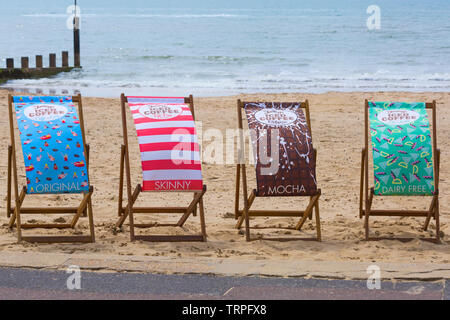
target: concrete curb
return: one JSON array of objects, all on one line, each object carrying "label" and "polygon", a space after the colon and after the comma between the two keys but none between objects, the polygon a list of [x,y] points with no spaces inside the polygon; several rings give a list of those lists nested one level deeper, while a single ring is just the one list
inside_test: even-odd
[{"label": "concrete curb", "polygon": [[433,281],[445,279],[450,279],[450,264],[425,264],[350,262],[316,261],[284,261],[250,260],[234,260],[215,258],[178,259],[161,257],[108,255],[99,254],[93,259],[88,254],[34,253],[0,252],[0,266],[5,267],[48,269],[64,269],[71,265],[77,265],[83,270],[92,271],[115,272],[157,273],[166,274],[210,274],[222,276],[243,276],[292,277],[338,279],[364,280],[368,278],[367,267],[371,265],[377,265],[380,269],[382,280],[406,280]]}]

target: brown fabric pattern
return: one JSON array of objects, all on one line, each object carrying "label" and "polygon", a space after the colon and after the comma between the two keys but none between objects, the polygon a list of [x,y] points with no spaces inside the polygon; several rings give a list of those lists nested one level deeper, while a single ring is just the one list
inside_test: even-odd
[{"label": "brown fabric pattern", "polygon": [[[251,138],[256,167],[257,191],[257,196],[298,196],[315,195],[317,191],[316,175],[315,170],[316,162],[313,149],[311,136],[304,113],[299,103],[244,102],[244,108],[251,133]],[[278,147],[273,154],[271,149]]]}]

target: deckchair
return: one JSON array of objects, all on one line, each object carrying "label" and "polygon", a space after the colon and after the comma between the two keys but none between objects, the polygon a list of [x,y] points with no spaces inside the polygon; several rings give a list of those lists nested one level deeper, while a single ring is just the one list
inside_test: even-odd
[{"label": "deckchair", "polygon": [[[131,240],[158,241],[206,241],[206,230],[204,216],[203,196],[206,191],[206,185],[203,184],[198,142],[195,127],[193,97],[146,97],[126,96],[122,93],[121,100],[123,135],[124,143],[121,147],[118,214],[119,218],[115,226],[116,230],[121,228],[127,217],[129,217],[130,233]],[[140,193],[145,191],[150,192],[193,192],[193,199],[187,207],[135,207],[134,205]],[[141,155],[143,184],[137,184],[132,193],[127,125],[126,120],[126,106],[128,102],[135,124]],[[195,215],[199,206],[201,233],[196,235],[150,235],[136,234],[135,228],[146,228],[166,226],[171,227],[182,227],[191,215]],[[180,218],[176,224],[147,224],[134,222],[134,214],[181,214]],[[126,179],[127,204],[123,205],[124,174]]]},{"label": "deckchair", "polygon": [[[369,233],[369,216],[376,216],[425,217],[423,229],[427,230],[431,218],[435,218],[436,226],[436,237],[422,239],[439,243],[439,201],[438,194],[440,151],[437,147],[436,108],[436,102],[427,103],[381,102],[370,102],[365,100],[365,146],[362,150],[362,156],[360,192],[360,205],[359,216],[365,218],[365,240],[395,239],[405,241],[411,240],[410,238],[382,237],[371,237]],[[428,210],[377,210],[371,208],[374,196],[424,196],[432,197],[431,204]],[[369,187],[369,139],[371,139],[374,181],[373,187]],[[430,127],[427,109],[432,111],[432,131]]]},{"label": "deckchair", "polygon": [[[300,217],[293,230],[300,230],[308,217],[312,219],[313,208],[315,212],[316,238],[284,237],[258,237],[258,239],[285,241],[290,240],[314,240],[321,241],[321,236],[319,210],[319,198],[321,194],[321,190],[317,188],[315,167],[317,151],[313,148],[312,143],[311,127],[308,101],[295,103],[250,102],[237,101],[238,123],[240,135],[239,159],[236,172],[235,215],[237,220],[236,228],[240,229],[245,220],[245,233],[247,241],[256,240],[251,238],[249,217]],[[309,197],[309,203],[304,211],[298,210],[249,210],[257,197],[286,197],[286,196]],[[257,188],[252,190],[248,197],[246,167],[244,159],[244,140],[242,110],[244,110],[249,127],[256,167]],[[240,181],[242,177],[243,209],[240,209]]]},{"label": "deckchair", "polygon": [[[89,160],[89,146],[85,141],[81,94],[73,97],[65,96],[14,96],[9,95],[8,100],[11,143],[8,147],[7,215],[10,219],[9,228],[17,227],[18,241],[53,243],[54,242],[94,242],[95,238],[91,196],[94,188],[90,185],[88,172]],[[23,206],[26,195],[61,194],[68,194],[81,193],[83,197],[78,207],[27,207]],[[49,228],[63,229],[74,228],[82,216],[88,216],[89,224],[89,235],[52,236],[22,235],[22,229]],[[23,214],[73,214],[72,220],[68,223],[22,223],[21,219]],[[26,185],[22,187],[19,195],[19,182],[17,168],[14,117],[14,113],[17,121],[17,125],[22,146],[26,177]],[[12,203],[12,188],[14,188],[14,207]],[[78,112],[76,107],[74,103],[78,103]]]}]

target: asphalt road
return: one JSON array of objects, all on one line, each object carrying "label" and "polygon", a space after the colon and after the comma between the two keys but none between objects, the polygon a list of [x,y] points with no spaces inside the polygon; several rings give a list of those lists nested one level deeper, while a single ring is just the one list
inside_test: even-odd
[{"label": "asphalt road", "polygon": [[[399,282],[381,281],[381,289],[369,290],[365,281],[315,279],[263,277],[220,277],[208,275],[168,275],[152,274],[81,272],[80,281],[81,289],[68,290],[67,281],[71,275],[63,271],[54,271],[11,268],[0,268],[0,299],[141,299],[210,299],[214,300],[253,299],[257,300],[276,299],[291,299],[295,300],[310,299],[415,299],[450,300],[450,280],[431,282]],[[76,284],[72,277],[70,283]]]}]

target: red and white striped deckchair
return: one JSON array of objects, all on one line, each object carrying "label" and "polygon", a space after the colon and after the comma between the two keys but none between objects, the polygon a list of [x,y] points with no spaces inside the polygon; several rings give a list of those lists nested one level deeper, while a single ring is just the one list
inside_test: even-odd
[{"label": "red and white striped deckchair", "polygon": [[[119,219],[116,224],[115,228],[121,228],[127,217],[130,217],[130,240],[163,241],[206,241],[206,230],[204,216],[203,196],[206,191],[206,185],[203,185],[199,148],[194,119],[194,109],[192,95],[188,97],[148,97],[126,96],[121,94],[122,120],[124,143],[121,148],[118,215]],[[157,192],[190,192],[194,193],[193,201],[186,207],[133,207],[139,195],[142,191]],[[136,186],[132,193],[129,157],[128,137],[126,119],[126,104],[128,104],[135,124],[141,156],[143,183]],[[135,227],[148,228],[158,226],[167,226],[182,227],[191,214],[196,215],[198,205],[200,214],[201,234],[197,235],[135,235]],[[169,214],[178,213],[182,215],[176,224],[140,224],[134,223],[134,213],[143,213],[150,214],[165,213]],[[125,175],[128,202],[124,207],[123,203],[123,188]]]}]

